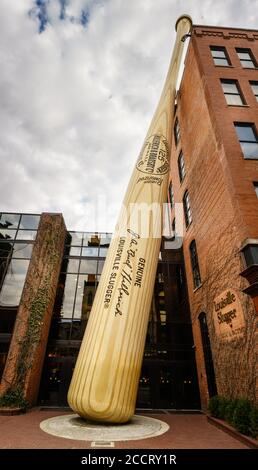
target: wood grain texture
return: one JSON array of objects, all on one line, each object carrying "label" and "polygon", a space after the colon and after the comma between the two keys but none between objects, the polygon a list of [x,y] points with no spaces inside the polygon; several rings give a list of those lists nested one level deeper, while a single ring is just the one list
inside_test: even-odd
[{"label": "wood grain texture", "polygon": [[174,49],[162,95],[149,129],[139,157],[130,180],[116,228],[107,256],[73,375],[68,394],[68,402],[72,409],[82,417],[98,421],[119,423],[128,421],[134,413],[147,329],[161,240],[160,227],[160,210],[152,211],[150,232],[139,231],[138,219],[130,208],[132,204],[156,204],[159,209],[167,199],[167,194],[173,118],[176,83],[183,49],[182,37],[190,31],[192,21],[187,15],[179,18],[176,25],[177,33]]}]

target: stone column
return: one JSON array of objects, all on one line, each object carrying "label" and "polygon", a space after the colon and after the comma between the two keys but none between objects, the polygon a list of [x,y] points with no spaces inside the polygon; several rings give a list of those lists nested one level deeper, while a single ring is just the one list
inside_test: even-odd
[{"label": "stone column", "polygon": [[37,235],[23,290],[7,359],[0,387],[0,406],[23,408],[36,404],[46,348],[58,281],[65,243],[66,229],[62,214],[55,214],[43,213],[41,216]]}]

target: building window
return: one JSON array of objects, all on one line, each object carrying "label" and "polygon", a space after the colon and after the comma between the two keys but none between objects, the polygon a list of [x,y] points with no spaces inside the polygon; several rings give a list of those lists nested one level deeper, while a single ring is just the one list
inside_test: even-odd
[{"label": "building window", "polygon": [[225,98],[228,105],[236,105],[240,106],[246,104],[244,100],[237,80],[231,80],[221,79],[221,83]]},{"label": "building window", "polygon": [[236,48],[236,51],[240,60],[241,64],[243,68],[257,68],[257,65],[253,55],[250,49]]},{"label": "building window", "polygon": [[174,195],[172,183],[171,181],[169,184],[169,197],[171,208],[172,209],[174,205]]},{"label": "building window", "polygon": [[188,191],[186,191],[183,198],[183,203],[185,219],[186,227],[187,227],[191,224],[192,220],[192,216],[190,204],[190,199]]},{"label": "building window", "polygon": [[220,66],[231,66],[231,63],[225,47],[217,47],[214,46],[210,47],[211,52],[214,62],[215,65]]},{"label": "building window", "polygon": [[175,230],[175,226],[176,224],[175,217],[172,222],[172,240],[174,240],[176,235]]},{"label": "building window", "polygon": [[258,101],[258,81],[250,81],[250,84],[253,92],[255,96],[257,101]]},{"label": "building window", "polygon": [[256,130],[253,123],[234,123],[235,127],[242,150],[245,159],[258,159],[258,139]]},{"label": "building window", "polygon": [[217,390],[215,374],[212,355],[210,341],[209,333],[207,323],[206,315],[203,311],[199,316],[199,321],[201,334],[204,357],[205,366],[207,381],[209,397],[211,398],[212,396],[217,395]]},{"label": "building window", "polygon": [[194,287],[195,289],[201,285],[201,279],[199,267],[197,251],[196,244],[195,240],[193,240],[190,245],[190,254],[193,277]]},{"label": "building window", "polygon": [[174,135],[175,141],[176,147],[180,139],[180,127],[179,123],[178,118],[176,118],[174,128]]},{"label": "building window", "polygon": [[181,151],[178,158],[178,163],[179,177],[181,183],[184,179],[186,173],[185,166],[184,157],[182,151]]},{"label": "building window", "polygon": [[258,182],[255,182],[253,183],[256,194],[257,198],[258,196]]}]

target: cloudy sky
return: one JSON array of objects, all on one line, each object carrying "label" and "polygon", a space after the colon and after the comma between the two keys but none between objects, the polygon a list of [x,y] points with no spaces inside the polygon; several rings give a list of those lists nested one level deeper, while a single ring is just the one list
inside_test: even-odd
[{"label": "cloudy sky", "polygon": [[68,229],[112,231],[129,178],[160,95],[171,54],[174,37],[174,24],[179,14],[186,13],[191,15],[195,24],[235,26],[258,29],[258,0],[139,0],[1,0],[0,37],[0,211],[40,212],[44,211],[63,212]]}]

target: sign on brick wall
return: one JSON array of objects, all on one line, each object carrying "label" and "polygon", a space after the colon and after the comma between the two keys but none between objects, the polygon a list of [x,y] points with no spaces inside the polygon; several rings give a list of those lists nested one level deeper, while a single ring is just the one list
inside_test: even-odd
[{"label": "sign on brick wall", "polygon": [[216,333],[222,341],[231,341],[243,337],[245,329],[245,323],[244,316],[240,300],[238,294],[235,290],[231,289],[227,289],[214,299],[214,304],[213,315]]}]

